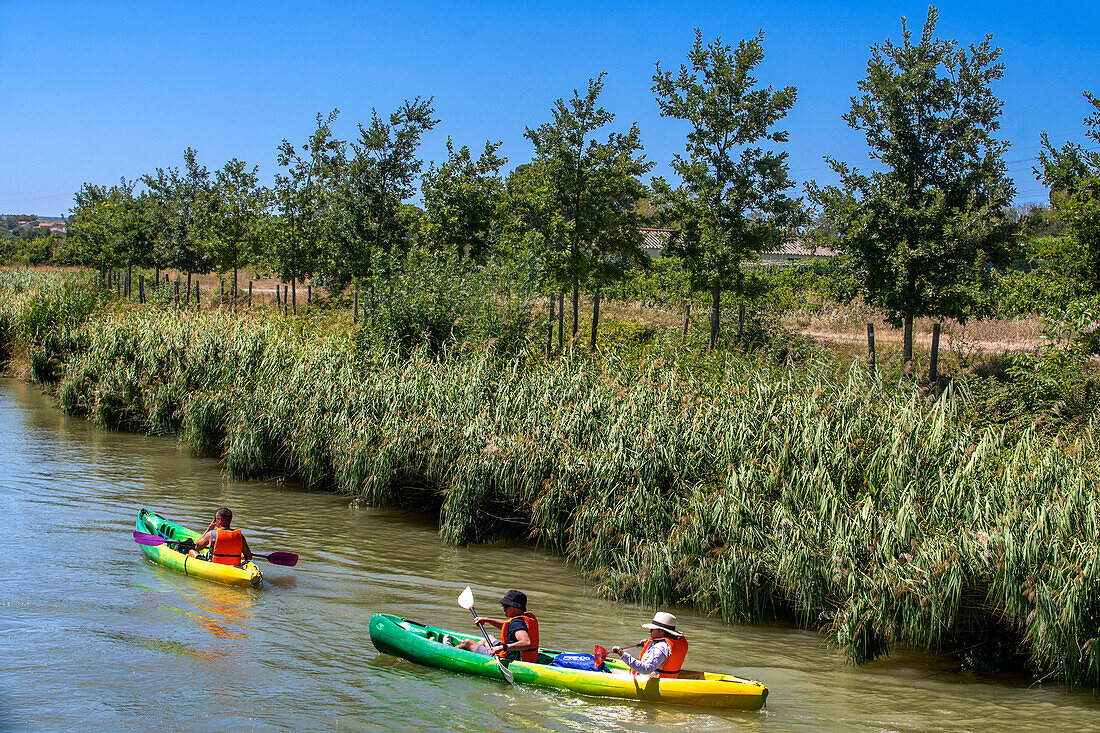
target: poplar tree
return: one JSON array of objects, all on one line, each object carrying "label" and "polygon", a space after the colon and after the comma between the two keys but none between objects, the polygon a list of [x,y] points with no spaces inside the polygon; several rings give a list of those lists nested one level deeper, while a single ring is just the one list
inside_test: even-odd
[{"label": "poplar tree", "polygon": [[890,324],[904,327],[904,361],[911,361],[913,317],[951,318],[962,322],[980,311],[980,290],[991,286],[992,269],[1009,263],[1014,229],[1009,210],[1014,192],[1002,155],[1009,145],[995,138],[1003,103],[992,93],[991,84],[1002,77],[1001,50],[991,46],[991,35],[978,45],[962,46],[956,41],[935,38],[937,10],[930,6],[920,39],[915,41],[903,17],[901,43],[887,42],[872,47],[865,80],[859,82],[860,95],[852,98],[850,112],[843,116],[850,127],[864,132],[869,155],[879,170],[867,174],[832,158],[825,159],[840,178],[839,186],[807,186],[810,197],[820,204],[837,229],[839,248],[851,253],[867,302],[885,309]]},{"label": "poplar tree", "polygon": [[794,185],[788,176],[787,153],[767,150],[761,144],[787,142],[787,133],[773,128],[788,113],[797,98],[797,90],[791,85],[777,91],[770,87],[760,87],[752,71],[764,60],[763,32],[752,39],[740,41],[736,50],[719,39],[705,46],[698,28],[687,64],[681,65],[677,76],[657,65],[652,87],[663,115],[689,122],[685,152],[674,157],[671,166],[683,182],[675,188],[659,177],[652,182],[658,204],[680,228],[667,251],[682,258],[693,291],[710,291],[712,298],[709,347],[713,350],[719,332],[721,291],[742,289],[745,281],[743,262],[779,244],[783,229],[796,223],[802,207],[785,193]]}]

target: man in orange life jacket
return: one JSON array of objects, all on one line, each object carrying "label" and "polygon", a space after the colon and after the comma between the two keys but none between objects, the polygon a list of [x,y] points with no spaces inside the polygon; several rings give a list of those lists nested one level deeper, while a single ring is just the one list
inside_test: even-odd
[{"label": "man in orange life jacket", "polygon": [[514,590],[509,590],[500,601],[505,620],[501,621],[484,617],[475,618],[475,624],[488,624],[501,629],[501,641],[490,635],[491,648],[475,640],[464,640],[458,644],[458,648],[490,656],[499,656],[508,661],[520,660],[527,662],[537,661],[539,644],[538,623],[534,615],[526,611],[527,598],[524,593]]},{"label": "man in orange life jacket", "polygon": [[209,561],[220,564],[237,566],[252,559],[252,554],[242,532],[238,529],[231,529],[232,513],[230,509],[224,507],[218,509],[206,533],[203,534],[188,553],[189,557],[198,557],[198,551],[203,550],[209,546],[211,550]]},{"label": "man in orange life jacket", "polygon": [[611,651],[619,655],[624,663],[637,674],[670,678],[678,677],[687,653],[688,643],[682,632],[676,631],[676,619],[674,615],[658,611],[650,624],[642,624],[642,628],[650,629],[650,639],[646,641],[639,659],[635,659],[618,646],[613,647]]}]

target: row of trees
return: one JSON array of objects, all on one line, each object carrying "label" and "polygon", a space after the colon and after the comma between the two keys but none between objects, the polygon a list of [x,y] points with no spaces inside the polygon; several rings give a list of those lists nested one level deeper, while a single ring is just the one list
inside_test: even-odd
[{"label": "row of trees", "polygon": [[[656,65],[652,87],[662,115],[687,122],[685,148],[671,163],[679,181],[643,180],[653,164],[645,158],[636,124],[623,132],[608,131],[615,115],[599,105],[604,76],[589,81],[586,91],[555,102],[550,120],[526,131],[534,155],[504,179],[498,143],[487,142],[478,157],[447,140],[447,160],[424,171],[418,152],[423,135],[437,124],[431,99],[415,98],[385,118],[376,112],[351,143],[336,139],[331,128],[339,112],[317,117],[316,129],[301,146],[282,141],[273,186],[261,186],[256,169],[235,158],[211,175],[188,148],[182,169],[166,169],[109,187],[86,184],[77,195],[69,226],[72,240],[88,264],[228,272],[247,266],[272,272],[290,283],[317,278],[334,291],[353,283],[365,286],[371,313],[389,296],[393,276],[413,248],[477,266],[497,257],[521,264],[527,281],[542,293],[572,292],[575,335],[581,288],[595,293],[643,259],[640,226],[667,225],[677,232],[666,251],[682,266],[690,290],[712,295],[711,346],[718,334],[720,293],[749,288],[744,262],[791,236],[807,235],[808,201],[831,234],[827,243],[850,254],[867,300],[906,328],[906,359],[911,355],[911,320],[923,316],[964,320],[982,311],[980,292],[993,270],[1010,262],[1019,223],[1010,210],[1014,192],[1003,157],[1008,144],[996,137],[1003,104],[990,89],[1005,69],[989,37],[970,47],[935,37],[937,11],[931,7],[921,34],[915,39],[903,20],[901,41],[876,45],[845,121],[864,133],[874,170],[865,173],[842,161],[826,158],[841,182],[832,186],[807,185],[807,200],[792,196],[781,122],[797,100],[796,88],[763,86],[753,74],[764,57],[762,34],[732,46],[697,35],[686,61],[674,73]],[[1041,178],[1059,192],[1058,208],[1090,253],[1093,272],[1099,272],[1097,156],[1073,145],[1055,151],[1044,138]],[[1095,137],[1100,112],[1088,121]],[[422,209],[411,205],[419,187]]]}]

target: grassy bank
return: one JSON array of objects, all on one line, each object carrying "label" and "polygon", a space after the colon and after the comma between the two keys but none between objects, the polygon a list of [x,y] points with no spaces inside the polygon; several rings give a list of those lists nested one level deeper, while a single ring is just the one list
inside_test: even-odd
[{"label": "grassy bank", "polygon": [[369,504],[410,506],[438,513],[443,540],[461,544],[524,535],[559,550],[612,596],[662,604],[687,603],[735,622],[785,618],[826,633],[858,663],[900,644],[956,653],[979,664],[1017,661],[1075,684],[1100,685],[1100,499],[1094,486],[1100,467],[1091,424],[1065,439],[1027,426],[1009,431],[970,418],[976,406],[965,384],[955,384],[937,398],[906,382],[870,381],[863,366],[848,368],[810,348],[798,363],[736,350],[711,357],[661,348],[642,356],[630,349],[567,353],[550,362],[527,355],[504,358],[486,346],[398,356],[365,342],[360,331],[323,314],[288,320],[271,311],[231,316],[99,302],[78,286],[0,283],[0,333],[9,357],[24,349],[28,375],[55,391],[63,408],[107,427],[179,435],[198,450],[221,455],[234,476],[288,475],[311,487],[339,489]]}]

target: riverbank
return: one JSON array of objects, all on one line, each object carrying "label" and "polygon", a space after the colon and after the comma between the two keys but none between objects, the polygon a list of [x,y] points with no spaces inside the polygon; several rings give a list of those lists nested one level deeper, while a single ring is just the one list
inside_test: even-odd
[{"label": "riverbank", "polygon": [[809,349],[798,361],[733,350],[709,357],[693,352],[569,352],[550,362],[525,355],[505,358],[487,346],[399,356],[368,343],[351,324],[322,313],[287,319],[271,311],[242,314],[186,312],[97,301],[62,307],[67,295],[32,289],[0,295],[0,328],[10,359],[23,347],[28,375],[55,392],[63,409],[108,427],[178,435],[198,450],[223,457],[226,471],[238,477],[294,476],[310,487],[341,490],[370,505],[405,505],[438,515],[442,538],[454,545],[522,536],[561,551],[611,597],[663,604],[685,603],[735,622],[784,618],[826,633],[857,663],[880,656],[894,643],[967,655],[978,665],[1007,660],[1071,683],[1100,684],[1100,500],[1093,488],[1100,469],[1091,427],[1066,440],[1029,426],[1009,431],[972,418],[975,405],[962,384],[935,396],[910,383],[868,379],[864,367],[846,367]]}]

